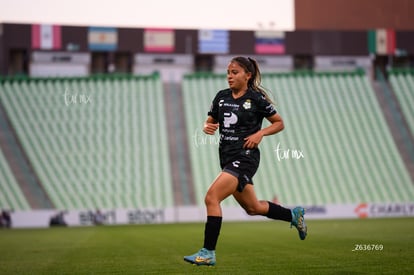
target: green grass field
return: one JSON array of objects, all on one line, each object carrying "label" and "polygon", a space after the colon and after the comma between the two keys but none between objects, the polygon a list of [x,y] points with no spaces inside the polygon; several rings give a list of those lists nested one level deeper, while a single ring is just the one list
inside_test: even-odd
[{"label": "green grass field", "polygon": [[[414,218],[399,219],[333,220],[308,220],[309,236],[304,242],[299,240],[296,229],[290,229],[288,223],[271,221],[261,222],[224,222],[217,249],[217,263],[216,267],[194,266],[183,261],[183,256],[193,253],[201,247],[204,227],[201,223],[191,224],[138,225],[39,229],[22,229],[0,230],[0,274],[7,274],[414,274]],[[365,245],[382,245],[384,250],[365,250],[353,251],[358,244]]]}]

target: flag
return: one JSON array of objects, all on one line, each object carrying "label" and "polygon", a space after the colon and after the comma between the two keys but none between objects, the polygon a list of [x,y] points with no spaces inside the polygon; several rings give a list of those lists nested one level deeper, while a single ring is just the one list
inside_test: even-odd
[{"label": "flag", "polygon": [[175,47],[175,37],[174,30],[170,29],[144,29],[144,51],[149,52],[173,52]]},{"label": "flag", "polygon": [[229,52],[229,32],[226,30],[198,30],[198,53],[206,53],[225,54]]},{"label": "flag", "polygon": [[89,50],[94,51],[114,51],[117,49],[118,37],[117,29],[116,28],[106,27],[89,27],[88,34],[88,40]]},{"label": "flag", "polygon": [[255,52],[258,54],[284,54],[285,52],[285,34],[284,32],[276,31],[266,31],[260,30],[262,31],[256,31],[255,34]]},{"label": "flag", "polygon": [[368,33],[368,49],[369,53],[383,55],[395,54],[396,44],[396,40],[395,31],[391,29],[377,29],[375,30],[370,30]]},{"label": "flag", "polygon": [[31,34],[32,35],[31,39],[32,49],[42,49],[47,50],[56,49],[60,49],[62,45],[61,32],[61,27],[57,25],[35,24],[32,25]]}]

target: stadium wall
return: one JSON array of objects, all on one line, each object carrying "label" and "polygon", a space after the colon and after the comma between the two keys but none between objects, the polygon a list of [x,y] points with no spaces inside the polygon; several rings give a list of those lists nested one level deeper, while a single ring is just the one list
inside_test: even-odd
[{"label": "stadium wall", "polygon": [[357,29],[385,27],[404,30],[410,30],[414,29],[414,23],[410,11],[414,10],[414,2],[403,0],[365,0],[363,1],[357,0],[295,0],[295,27],[298,29],[320,29],[343,30],[353,30]]},{"label": "stadium wall", "polygon": [[[108,210],[100,210],[102,217],[102,225],[147,224],[179,223],[196,222],[205,222],[205,209],[198,207],[171,207],[169,208],[124,209]],[[360,203],[358,204],[344,204],[310,205],[306,206],[306,219],[355,219],[393,217],[414,217],[414,203]],[[11,214],[13,228],[46,228],[50,226],[50,222],[52,217],[60,213],[58,210],[40,210],[36,211],[16,211]],[[88,210],[72,210],[62,212],[64,220],[67,226],[88,226],[95,225],[95,218],[96,212]],[[249,216],[239,207],[223,207],[223,216],[226,221],[262,221],[267,219],[261,216]]]},{"label": "stadium wall", "polygon": [[[34,58],[34,53],[39,51],[51,53],[56,52],[64,52],[70,55],[80,53],[90,55],[91,62],[88,66],[88,73],[133,72],[135,54],[160,54],[164,55],[185,54],[191,55],[194,60],[194,71],[200,66],[197,61],[199,56],[213,59],[214,56],[227,55],[258,55],[255,50],[256,36],[255,31],[237,31],[229,30],[228,49],[224,52],[215,52],[207,53],[199,51],[199,30],[172,30],[174,36],[171,49],[163,50],[144,48],[145,28],[110,28],[116,31],[117,37],[110,49],[95,49],[88,43],[88,34],[91,28],[87,26],[60,26],[61,42],[56,48],[50,49],[34,48],[32,37],[32,24],[14,24],[4,23],[0,25],[2,30],[0,34],[0,75],[9,75],[24,74],[33,76],[29,70]],[[288,56],[294,59],[305,55],[309,60],[318,55],[325,56],[370,56],[368,48],[368,28],[362,28],[355,30],[334,30],[327,28],[319,29],[298,29],[294,31],[284,32],[281,38],[283,49],[280,53],[273,53],[272,56]],[[405,29],[395,29],[396,45],[397,49],[409,56],[414,56],[414,31]],[[127,65],[122,68],[118,68],[121,58],[125,56]],[[58,66],[68,61],[55,59],[54,64]],[[103,68],[95,68],[97,64]]]}]

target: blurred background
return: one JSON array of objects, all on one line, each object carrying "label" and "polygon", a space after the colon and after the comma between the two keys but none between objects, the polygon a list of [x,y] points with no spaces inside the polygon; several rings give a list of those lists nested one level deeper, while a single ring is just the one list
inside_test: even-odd
[{"label": "blurred background", "polygon": [[[53,221],[70,225],[204,221],[204,193],[219,172],[218,153],[218,136],[205,136],[201,129],[214,95],[227,86],[225,73],[229,60],[237,54],[257,59],[263,75],[262,85],[269,90],[286,125],[285,131],[263,140],[261,166],[254,179],[259,199],[271,200],[287,206],[305,205],[310,218],[356,218],[402,216],[414,216],[414,21],[410,13],[414,8],[414,2],[401,0],[342,1],[338,0],[258,0],[245,6],[237,1],[127,1],[47,1],[1,0],[0,20],[0,193],[1,225],[16,227],[46,227]],[[225,216],[235,220],[253,219],[242,212],[233,198],[229,198],[223,204]]]}]

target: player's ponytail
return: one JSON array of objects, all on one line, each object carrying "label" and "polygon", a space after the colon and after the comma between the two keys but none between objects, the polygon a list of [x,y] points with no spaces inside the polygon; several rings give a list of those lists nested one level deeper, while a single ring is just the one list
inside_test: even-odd
[{"label": "player's ponytail", "polygon": [[261,74],[257,61],[254,59],[249,57],[247,58],[240,56],[236,57],[235,57],[230,61],[235,62],[239,64],[244,68],[246,72],[250,72],[252,75],[248,82],[248,87],[257,92],[261,93],[265,98],[268,102],[274,104],[273,102],[266,91],[261,85]]}]

